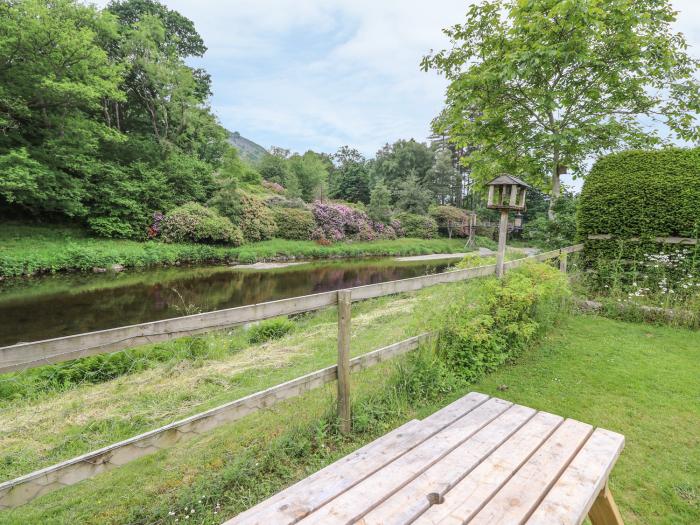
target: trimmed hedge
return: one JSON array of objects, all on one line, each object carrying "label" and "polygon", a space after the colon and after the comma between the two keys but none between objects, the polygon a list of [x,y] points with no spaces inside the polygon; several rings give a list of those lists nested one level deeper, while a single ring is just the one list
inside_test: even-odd
[{"label": "trimmed hedge", "polygon": [[629,151],[606,156],[596,162],[586,180],[582,189],[578,219],[578,235],[585,240],[591,234],[612,234],[619,238],[668,236],[695,237],[700,221],[700,148],[687,149],[670,148],[656,151]]},{"label": "trimmed hedge", "polygon": [[[632,285],[632,292],[648,294],[647,290],[665,290],[680,286],[686,275],[697,269],[697,258],[690,253],[687,247],[655,242],[654,237],[697,237],[700,226],[700,149],[667,148],[662,150],[646,151],[633,150],[606,156],[596,162],[584,184],[580,198],[577,222],[577,234],[584,243],[583,265],[596,270],[588,276],[593,288],[606,291]],[[612,234],[612,239],[587,239],[590,234]]]},{"label": "trimmed hedge", "polygon": [[283,239],[300,240],[309,240],[316,226],[313,214],[310,210],[297,208],[285,208],[277,207],[272,209],[277,228],[276,236]]}]

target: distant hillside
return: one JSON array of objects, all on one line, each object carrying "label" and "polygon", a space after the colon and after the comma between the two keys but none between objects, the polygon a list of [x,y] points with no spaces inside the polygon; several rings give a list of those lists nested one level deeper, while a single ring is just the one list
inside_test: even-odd
[{"label": "distant hillside", "polygon": [[258,162],[267,153],[266,149],[254,142],[240,135],[240,132],[229,132],[229,142],[238,149],[242,158],[252,163]]}]

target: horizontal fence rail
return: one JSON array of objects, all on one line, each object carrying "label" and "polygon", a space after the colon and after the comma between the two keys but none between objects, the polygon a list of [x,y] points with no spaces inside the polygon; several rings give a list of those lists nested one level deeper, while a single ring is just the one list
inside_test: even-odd
[{"label": "horizontal fence rail", "polygon": [[[14,508],[42,495],[79,482],[154,452],[172,447],[176,444],[275,404],[337,380],[339,370],[359,371],[413,350],[434,337],[435,333],[425,333],[350,359],[347,351],[339,352],[338,364],[327,367],[114,444],[0,484],[0,509]],[[352,302],[417,290],[434,285],[461,281],[495,274],[496,264],[478,267],[298,297],[118,328],[0,348],[0,373],[60,362],[85,356],[119,351],[132,346],[177,338],[280,316],[316,310],[338,304],[339,295]],[[565,271],[567,254],[581,251],[584,245],[580,244],[504,263],[507,271],[532,261],[542,261],[559,258],[561,270]],[[343,319],[339,315],[339,332],[345,329],[349,335],[350,317]],[[339,395],[345,396],[344,403],[349,404],[349,388]]]},{"label": "horizontal fence rail", "polygon": [[[337,292],[332,291],[192,315],[33,342],[20,343],[0,348],[0,374],[17,370],[22,370],[61,362],[87,356],[115,352],[140,345],[154,343],[208,332],[280,316],[313,311],[337,304]],[[382,296],[414,291],[430,286],[495,274],[495,264],[477,267],[351,288],[353,302]],[[556,258],[563,254],[580,251],[584,245],[576,245],[505,263],[506,269],[516,267],[527,261],[535,260],[540,261]]]},{"label": "horizontal fence rail", "polygon": [[[658,243],[667,244],[674,244],[695,245],[698,243],[698,239],[694,238],[680,237],[670,236],[668,237],[656,237],[649,239]],[[590,240],[604,240],[619,239],[625,241],[639,242],[642,238],[638,237],[623,238],[610,234],[589,234],[587,238]]]},{"label": "horizontal fence rail", "polygon": [[[337,380],[337,364],[327,367],[214,408],[114,444],[0,484],[0,509],[14,508],[41,495],[78,482],[162,449],[166,449],[221,425],[235,421],[255,412]],[[393,344],[354,358],[349,361],[351,372],[359,371],[413,350],[434,337],[434,333],[428,332]]]}]

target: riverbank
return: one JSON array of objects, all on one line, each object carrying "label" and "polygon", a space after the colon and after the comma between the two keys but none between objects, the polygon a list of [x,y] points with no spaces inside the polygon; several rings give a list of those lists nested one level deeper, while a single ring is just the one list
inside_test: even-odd
[{"label": "riverbank", "polygon": [[[153,241],[143,242],[90,237],[82,230],[75,228],[1,224],[0,229],[0,278],[9,278],[67,271],[98,271],[114,269],[197,264],[275,262],[305,259],[343,258],[423,255],[464,251],[465,239],[421,239],[407,238],[366,242],[342,242],[324,246],[311,241],[296,241],[276,239],[235,247],[194,244],[169,244]],[[491,241],[481,238],[478,244],[491,245]]]}]

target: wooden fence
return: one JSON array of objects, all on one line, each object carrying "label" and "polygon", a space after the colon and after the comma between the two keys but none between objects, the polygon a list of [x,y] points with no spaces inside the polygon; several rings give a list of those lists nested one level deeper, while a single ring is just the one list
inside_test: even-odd
[{"label": "wooden fence", "polygon": [[[495,264],[468,269],[459,270],[252,305],[36,342],[26,343],[0,348],[0,373],[30,368],[85,356],[118,351],[136,345],[177,338],[279,316],[315,310],[338,304],[338,364],[331,366],[131,438],[0,484],[0,509],[13,508],[61,487],[68,486],[156,451],[172,447],[177,443],[336,380],[338,384],[338,410],[342,432],[350,431],[350,374],[414,349],[434,335],[425,333],[354,358],[350,360],[351,302],[417,290],[433,285],[460,281],[495,274]],[[561,270],[566,271],[567,254],[581,251],[584,245],[576,245],[504,263],[506,271],[531,261],[542,261],[558,258]]]},{"label": "wooden fence", "polygon": [[[678,237],[671,236],[669,237],[654,237],[653,240],[658,243],[665,244],[671,244],[694,245],[698,244],[698,239],[694,238]],[[636,237],[624,238],[615,236],[611,234],[591,234],[586,237],[590,240],[609,240],[618,238],[624,241],[639,242],[641,237]]]}]

